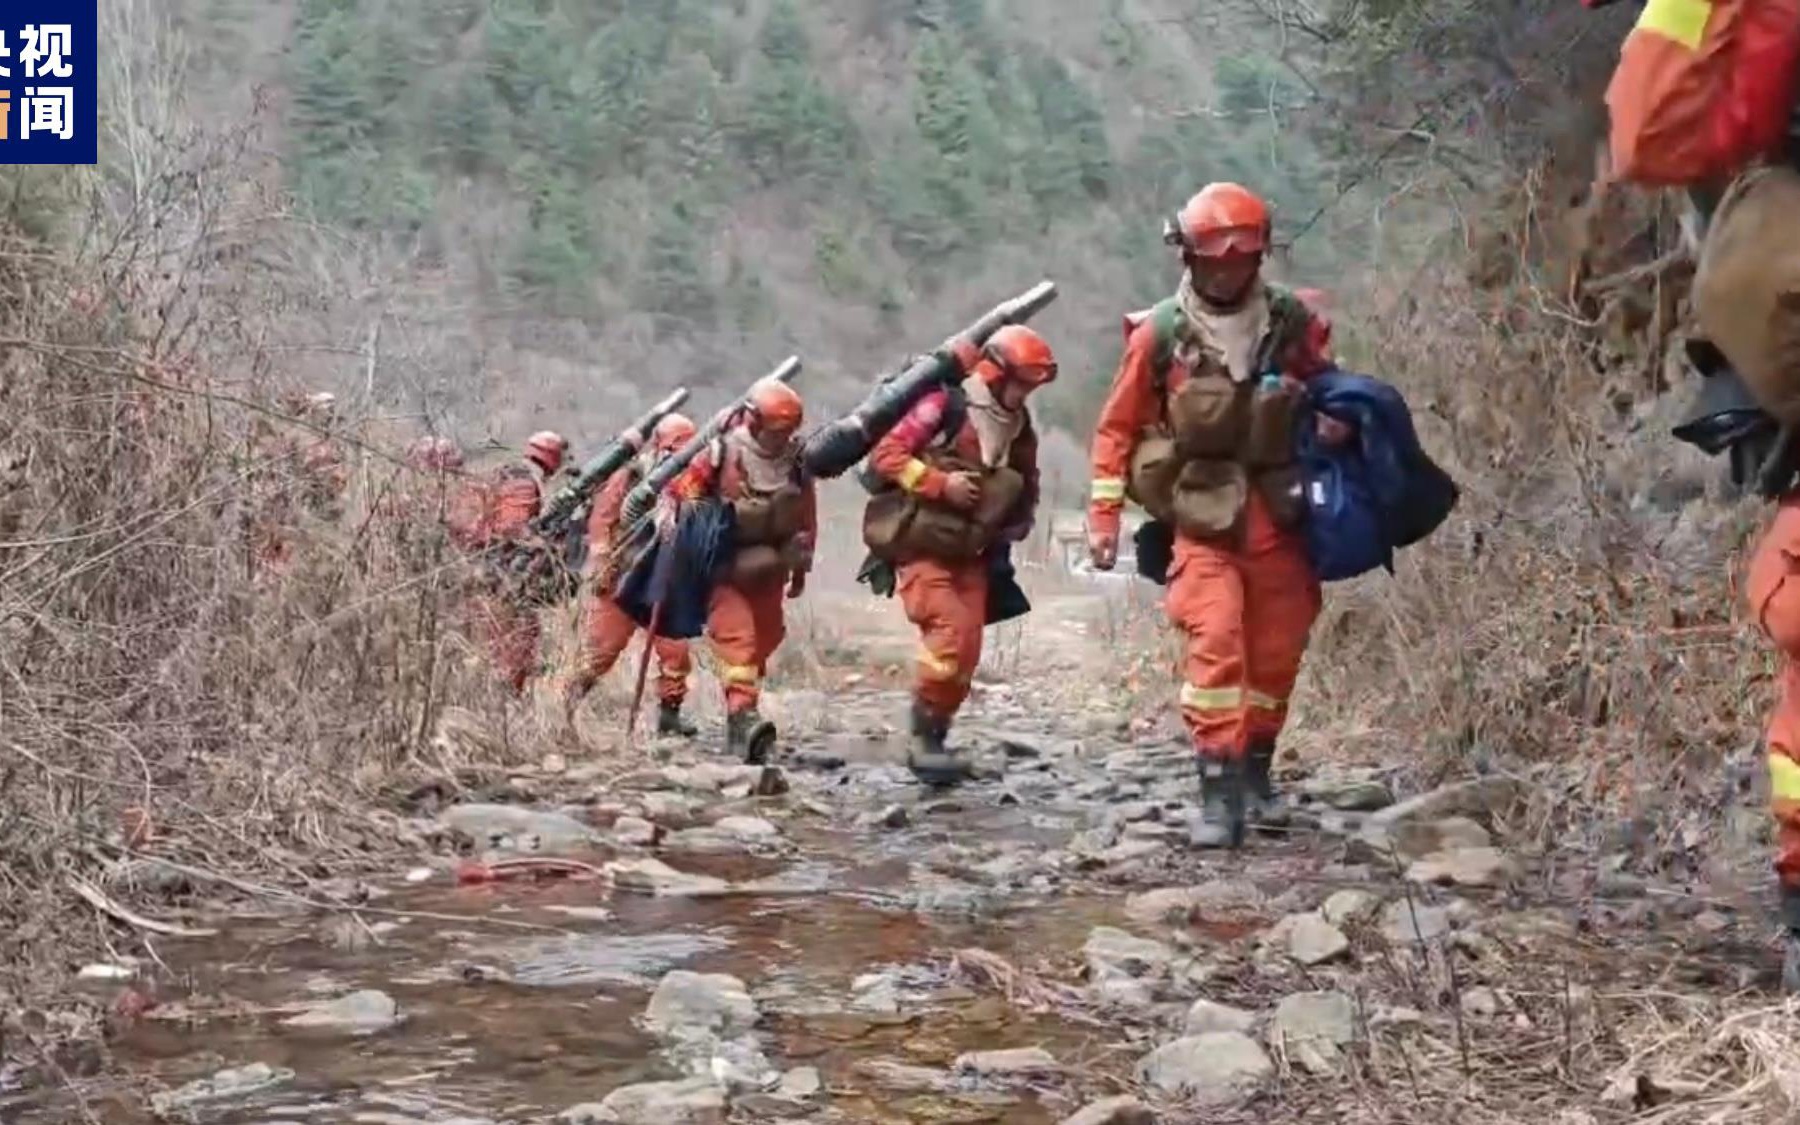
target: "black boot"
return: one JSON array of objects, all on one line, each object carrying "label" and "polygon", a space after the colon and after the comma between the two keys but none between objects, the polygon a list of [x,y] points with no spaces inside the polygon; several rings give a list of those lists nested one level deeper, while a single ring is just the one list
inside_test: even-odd
[{"label": "black boot", "polygon": [[964,766],[946,744],[949,722],[915,702],[911,712],[911,742],[908,753],[908,765],[920,782],[926,786],[942,788],[957,785],[965,776]]},{"label": "black boot", "polygon": [[757,711],[751,709],[728,715],[726,750],[728,755],[742,758],[747,764],[758,765],[765,763],[776,739],[776,729],[772,723],[761,717]]},{"label": "black boot", "polygon": [[1245,783],[1247,808],[1246,817],[1249,823],[1271,828],[1280,828],[1289,824],[1290,811],[1284,799],[1277,793],[1272,780],[1272,765],[1276,750],[1275,740],[1271,738],[1252,741],[1248,748]]},{"label": "black boot", "polygon": [[698,728],[682,716],[680,703],[660,703],[656,733],[660,736],[677,736],[692,739],[698,732]]},{"label": "black boot", "polygon": [[1190,846],[1203,849],[1241,848],[1245,833],[1245,761],[1239,758],[1219,759],[1202,757],[1199,764],[1202,808],[1190,824]]},{"label": "black boot", "polygon": [[1784,885],[1781,889],[1781,911],[1784,930],[1783,947],[1782,985],[1785,992],[1790,995],[1800,994],[1800,887],[1792,887]]}]

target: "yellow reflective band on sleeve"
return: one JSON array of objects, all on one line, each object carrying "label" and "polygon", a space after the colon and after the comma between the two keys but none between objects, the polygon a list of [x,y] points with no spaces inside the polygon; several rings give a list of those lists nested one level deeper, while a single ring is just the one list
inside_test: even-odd
[{"label": "yellow reflective band on sleeve", "polygon": [[1709,0],[1649,0],[1637,23],[1639,29],[1654,32],[1679,44],[1689,50],[1699,50],[1714,6]]},{"label": "yellow reflective band on sleeve", "polygon": [[726,683],[751,684],[757,683],[760,677],[755,665],[742,665],[722,664],[718,671],[719,678]]},{"label": "yellow reflective band on sleeve", "polygon": [[916,491],[920,483],[929,471],[928,464],[916,458],[908,461],[900,473],[898,481],[901,488],[908,492]]},{"label": "yellow reflective band on sleeve", "polygon": [[1207,711],[1234,710],[1242,707],[1244,700],[1244,689],[1234,687],[1216,688],[1206,688],[1191,684],[1182,684],[1179,701],[1182,708]]},{"label": "yellow reflective band on sleeve", "polygon": [[917,661],[923,671],[931,678],[941,680],[955,680],[958,676],[958,666],[954,658],[943,658],[927,649],[921,648],[917,654]]},{"label": "yellow reflective band on sleeve", "polygon": [[1770,776],[1770,794],[1772,800],[1782,800],[1800,802],[1800,764],[1783,754],[1771,753],[1768,757]]},{"label": "yellow reflective band on sleeve", "polygon": [[1091,486],[1091,499],[1097,501],[1121,501],[1125,499],[1125,483],[1122,479],[1114,478],[1095,478]]}]

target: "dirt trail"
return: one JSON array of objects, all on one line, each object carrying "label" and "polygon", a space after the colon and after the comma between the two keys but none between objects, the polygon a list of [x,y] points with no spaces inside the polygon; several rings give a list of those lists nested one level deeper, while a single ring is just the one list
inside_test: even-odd
[{"label": "dirt trail", "polygon": [[[1183,849],[1181,822],[1195,793],[1192,764],[1168,723],[1135,719],[1118,686],[1115,642],[1125,583],[1034,591],[1037,610],[1022,629],[1000,636],[957,740],[975,749],[985,777],[950,794],[922,792],[898,765],[904,677],[881,674],[911,646],[896,606],[827,595],[812,610],[819,688],[792,686],[769,707],[800,733],[774,771],[733,768],[702,744],[661,744],[628,774],[614,758],[570,759],[508,783],[509,807],[473,802],[443,812],[438,832],[492,861],[532,851],[574,857],[610,872],[610,878],[458,885],[451,856],[371,886],[365,911],[248,910],[213,920],[220,938],[157,943],[160,1005],[114,1048],[135,1081],[83,1080],[54,1096],[0,1097],[0,1118],[21,1125],[68,1121],[246,1123],[439,1123],[586,1121],[1057,1122],[1112,1097],[1084,1121],[1349,1121],[1626,1120],[1639,1093],[1601,1097],[1630,1054],[1615,1023],[1633,1017],[1645,986],[1723,978],[1719,921],[1645,909],[1641,887],[1553,870],[1508,843],[1530,795],[1517,783],[1491,778],[1392,807],[1382,778],[1314,765],[1304,826],[1226,858]],[[831,663],[830,641],[853,635],[861,672]]]}]

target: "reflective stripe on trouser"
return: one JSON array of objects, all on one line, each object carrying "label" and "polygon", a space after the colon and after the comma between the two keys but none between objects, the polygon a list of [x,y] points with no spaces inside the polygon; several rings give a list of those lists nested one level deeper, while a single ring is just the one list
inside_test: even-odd
[{"label": "reflective stripe on trouser", "polygon": [[920,648],[915,668],[914,699],[929,712],[947,720],[955,715],[968,696],[973,677],[980,662],[987,607],[989,575],[984,562],[954,565],[921,559],[898,567],[896,589],[909,621],[920,630]]},{"label": "reflective stripe on trouser", "polygon": [[[582,649],[575,682],[585,691],[611,670],[639,630],[637,623],[610,598],[589,597],[583,609]],[[652,641],[657,667],[657,693],[660,702],[679,706],[685,699],[687,681],[692,664],[688,642],[671,638],[657,638]]]},{"label": "reflective stripe on trouser", "polygon": [[1121,478],[1096,478],[1091,482],[1090,501],[1107,502],[1124,500],[1126,496],[1126,482]]},{"label": "reflective stripe on trouser", "polygon": [[1183,716],[1196,748],[1204,754],[1242,756],[1252,740],[1275,737],[1282,729],[1311,628],[1321,605],[1320,589],[1300,541],[1275,529],[1254,492],[1247,513],[1246,545],[1240,551],[1178,536],[1165,605],[1172,623],[1186,635],[1186,654],[1180,700]]},{"label": "reflective stripe on trouser", "polygon": [[469,598],[466,608],[469,630],[487,650],[495,671],[515,694],[522,694],[526,684],[537,668],[541,627],[536,611],[509,598],[493,594],[478,594]]},{"label": "reflective stripe on trouser", "polygon": [[778,581],[748,589],[722,583],[714,587],[709,606],[707,632],[716,663],[716,671],[724,690],[727,712],[733,714],[755,708],[760,698],[760,687],[768,661],[785,637],[784,605],[785,583]]}]

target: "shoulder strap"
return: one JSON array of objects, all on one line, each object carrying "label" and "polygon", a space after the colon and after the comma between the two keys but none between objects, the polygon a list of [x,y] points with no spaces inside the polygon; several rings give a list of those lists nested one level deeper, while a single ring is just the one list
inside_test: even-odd
[{"label": "shoulder strap", "polygon": [[1274,371],[1277,357],[1302,338],[1310,314],[1303,302],[1289,288],[1273,283],[1266,283],[1266,290],[1270,308],[1269,326],[1263,343],[1257,354],[1256,372],[1260,374]]},{"label": "shoulder strap", "polygon": [[1161,301],[1153,308],[1150,319],[1154,335],[1155,346],[1152,354],[1153,376],[1156,391],[1159,396],[1166,392],[1169,372],[1173,359],[1174,348],[1182,326],[1182,315],[1178,298],[1168,297]]},{"label": "shoulder strap", "polygon": [[968,413],[968,398],[960,382],[949,384],[945,389],[946,397],[945,405],[935,437],[949,435],[953,438],[959,432],[966,421]]}]

